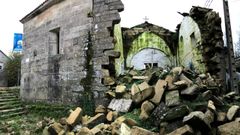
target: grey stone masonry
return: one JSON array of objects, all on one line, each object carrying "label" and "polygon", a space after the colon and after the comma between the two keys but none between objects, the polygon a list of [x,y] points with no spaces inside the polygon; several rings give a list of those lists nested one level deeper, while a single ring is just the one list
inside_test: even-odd
[{"label": "grey stone masonry", "polygon": [[21,98],[26,101],[39,101],[48,102],[69,103],[90,102],[94,98],[97,104],[102,100],[104,93],[107,88],[102,83],[103,78],[102,73],[102,68],[109,68],[111,57],[104,51],[113,50],[114,47],[112,33],[112,29],[113,25],[120,22],[120,17],[119,12],[123,10],[123,3],[119,0],[50,0],[46,1],[22,19],[21,21],[24,25],[24,33],[23,54],[21,74]]},{"label": "grey stone masonry", "polygon": [[91,31],[92,23],[92,18],[87,16],[92,10],[92,1],[86,0],[48,0],[20,21],[24,24],[24,37],[23,54],[21,76],[22,74],[21,83],[21,98],[28,101],[39,101],[58,102],[67,103],[78,102],[78,98],[84,90],[84,87],[80,85],[81,80],[86,77],[85,64],[86,58],[85,43],[88,39],[89,31]]},{"label": "grey stone masonry", "polygon": [[5,74],[4,69],[6,63],[9,59],[9,57],[0,50],[0,87],[6,87],[8,85],[7,82],[7,78]]},{"label": "grey stone masonry", "polygon": [[[94,51],[92,59],[93,59],[94,71],[94,79],[92,84],[92,88],[95,94],[95,99],[97,104],[100,103],[101,99],[104,95],[106,88],[102,83],[103,81],[102,69],[112,70],[111,68],[112,62],[114,58],[110,57],[107,53],[103,53],[106,51],[113,50],[114,48],[114,41],[113,43],[114,38],[112,32],[113,34],[113,26],[118,23],[119,23],[121,19],[120,16],[119,12],[123,11],[124,7],[123,3],[119,0],[94,0],[93,7],[93,29],[92,33],[93,37],[93,45]],[[98,91],[103,91],[101,92]]]}]

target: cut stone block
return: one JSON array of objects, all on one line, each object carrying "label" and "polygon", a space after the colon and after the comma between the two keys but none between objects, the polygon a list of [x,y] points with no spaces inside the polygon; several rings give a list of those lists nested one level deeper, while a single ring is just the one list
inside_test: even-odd
[{"label": "cut stone block", "polygon": [[95,113],[106,113],[106,109],[103,105],[99,105],[95,110]]},{"label": "cut stone block", "polygon": [[187,82],[189,87],[191,84],[192,86],[193,82],[183,74],[180,75],[180,80],[183,80]]},{"label": "cut stone block", "polygon": [[122,85],[118,85],[116,88],[116,93],[121,93],[121,94],[125,92],[126,90],[126,86]]},{"label": "cut stone block", "polygon": [[132,79],[139,80],[143,80],[148,79],[148,76],[133,76]]},{"label": "cut stone block", "polygon": [[80,131],[76,134],[79,135],[94,135],[91,130],[86,127],[81,128]]},{"label": "cut stone block", "polygon": [[66,120],[68,125],[74,126],[79,122],[82,120],[82,109],[79,107],[78,107],[74,110],[76,111],[71,112],[71,113],[67,119],[68,120]]},{"label": "cut stone block", "polygon": [[238,113],[239,107],[240,106],[235,105],[231,107],[230,108],[227,113],[227,116],[228,120],[231,120],[229,121],[233,120],[233,119],[236,115],[237,111]]},{"label": "cut stone block", "polygon": [[236,121],[232,121],[234,122],[227,123],[218,127],[218,131],[219,135],[238,135],[240,132],[240,122]]},{"label": "cut stone block", "polygon": [[179,105],[180,104],[180,100],[179,93],[176,89],[176,91],[170,91],[166,93],[166,104],[168,107],[175,106]]},{"label": "cut stone block", "polygon": [[124,123],[122,123],[121,126],[120,131],[120,135],[131,135],[131,129]]},{"label": "cut stone block", "polygon": [[135,126],[133,126],[131,130],[131,135],[158,135],[158,134],[145,129]]},{"label": "cut stone block", "polygon": [[181,95],[187,98],[195,98],[199,93],[199,89],[198,85],[194,85],[190,87],[189,87],[184,90],[181,91]]},{"label": "cut stone block", "polygon": [[194,131],[193,130],[190,126],[186,125],[182,127],[177,129],[177,130],[174,131],[166,135],[194,135]]},{"label": "cut stone block", "polygon": [[132,96],[132,99],[134,103],[138,104],[144,101],[145,99],[150,98],[154,95],[155,91],[154,93],[154,87],[149,87],[149,88],[139,92],[136,94]]},{"label": "cut stone block", "polygon": [[142,91],[149,88],[150,87],[147,82],[144,82],[140,84],[139,83],[138,87],[140,90],[141,91]]},{"label": "cut stone block", "polygon": [[201,131],[202,132],[207,133],[209,132],[211,128],[210,124],[206,121],[204,113],[199,111],[194,111],[196,112],[192,112],[188,115],[184,117],[183,122],[184,123],[189,125],[195,129],[197,129]]},{"label": "cut stone block", "polygon": [[131,88],[131,95],[135,95],[136,93],[140,92],[140,90],[136,84],[134,83]]},{"label": "cut stone block", "polygon": [[151,119],[155,120],[153,122],[153,123],[155,126],[159,126],[162,121],[163,120],[165,115],[168,110],[167,106],[162,102],[154,109],[154,110],[151,115]]},{"label": "cut stone block", "polygon": [[59,123],[53,123],[48,129],[49,133],[55,135],[56,134],[57,135],[61,133],[63,130],[64,132],[64,130],[63,126]]},{"label": "cut stone block", "polygon": [[132,103],[132,100],[130,99],[112,99],[112,100],[109,105],[108,108],[115,111],[120,112],[128,112],[131,107]]},{"label": "cut stone block", "polygon": [[139,117],[141,120],[145,120],[149,118],[149,116],[154,108],[155,107],[154,104],[148,101],[144,101],[141,106],[141,112]]},{"label": "cut stone block", "polygon": [[189,106],[183,105],[179,106],[177,106],[168,110],[167,112],[163,114],[163,120],[166,121],[171,121],[179,118],[183,118],[185,116],[189,114],[190,110],[188,107]]},{"label": "cut stone block", "polygon": [[111,122],[115,120],[117,118],[118,114],[117,112],[109,111],[106,117],[107,120]]},{"label": "cut stone block", "polygon": [[84,122],[84,126],[86,126],[90,128],[90,129],[101,123],[104,123],[106,121],[106,117],[105,117],[104,113],[100,113],[96,114],[93,118],[92,116],[85,124]]},{"label": "cut stone block", "polygon": [[157,106],[159,104],[162,98],[162,97],[167,85],[167,82],[163,80],[159,80],[156,84],[155,87],[155,95],[154,96],[150,101],[156,104]]}]

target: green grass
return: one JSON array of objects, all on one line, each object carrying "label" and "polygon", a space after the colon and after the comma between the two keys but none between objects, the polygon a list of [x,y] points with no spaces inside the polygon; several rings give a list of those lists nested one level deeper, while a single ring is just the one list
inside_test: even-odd
[{"label": "green grass", "polygon": [[74,109],[77,107],[75,106],[70,106],[59,104],[54,104],[38,103],[29,103],[25,104],[26,107],[28,112],[31,114],[36,114],[40,116],[56,118],[57,120],[57,118],[66,117],[68,115],[69,111],[69,110]]},{"label": "green grass", "polygon": [[58,104],[54,104],[36,103],[23,103],[26,107],[28,111],[28,113],[24,115],[14,117],[0,120],[0,135],[4,135],[10,133],[14,135],[24,135],[29,133],[32,135],[41,135],[43,130],[43,129],[47,124],[44,118],[49,118],[53,119],[58,120],[63,117],[68,117],[70,108],[71,109],[75,109],[75,106],[69,106]]}]

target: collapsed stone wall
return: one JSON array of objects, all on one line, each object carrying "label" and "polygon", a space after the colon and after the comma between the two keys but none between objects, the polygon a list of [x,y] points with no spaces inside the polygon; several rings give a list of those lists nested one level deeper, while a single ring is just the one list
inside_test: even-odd
[{"label": "collapsed stone wall", "polygon": [[[115,58],[120,57],[121,52],[115,51],[115,42],[117,42],[114,36],[114,26],[120,23],[121,18],[119,14],[124,8],[123,3],[119,0],[95,0],[91,1],[73,0],[63,1],[54,5],[45,11],[33,18],[23,22],[24,26],[25,39],[24,44],[24,54],[22,62],[21,96],[24,100],[31,101],[43,101],[67,103],[76,103],[81,104],[89,109],[94,108],[94,104],[104,104],[106,100],[103,98],[107,87],[115,83]],[[217,61],[221,53],[222,40],[221,37],[221,28],[219,22],[219,16],[210,10],[199,8],[193,8],[190,15],[198,24],[201,31],[203,40],[202,44],[203,48],[201,49],[203,56],[204,63],[208,66],[207,71],[219,77],[221,63]],[[177,54],[176,34],[157,26],[146,24],[142,24],[142,29],[136,28],[127,32],[128,37],[124,37],[125,41],[133,41],[135,39],[144,32],[149,31],[164,39],[171,51],[173,55]],[[53,54],[56,49],[54,47],[56,38],[50,35],[57,32],[63,37],[60,41],[60,50],[59,54]],[[212,69],[212,64],[218,64],[218,67]],[[69,7],[77,7],[73,8],[69,11]],[[209,26],[206,30],[205,26]],[[214,34],[214,38],[210,37]],[[124,42],[127,46],[128,42]]]},{"label": "collapsed stone wall", "polygon": [[[194,50],[196,54],[191,57],[191,55],[189,59],[196,59],[197,56],[200,57],[198,61],[196,61],[198,66],[195,66],[196,69],[198,69],[203,72],[207,72],[213,75],[213,78],[217,80],[219,85],[220,84],[224,85],[225,83],[225,68],[223,47],[224,45],[222,36],[223,36],[222,30],[221,27],[221,18],[220,18],[218,13],[215,12],[210,9],[198,7],[193,7],[191,10],[189,15],[184,18],[186,20],[185,18],[189,18],[193,19],[193,24],[194,22],[196,23],[199,30],[199,36],[197,40],[196,38],[196,46],[191,50],[190,51],[194,52]],[[179,45],[178,52],[182,53],[181,52],[182,47],[181,44],[182,40],[180,36],[179,39]],[[180,62],[180,66],[182,64],[187,67],[189,67],[190,66]],[[184,26],[180,26],[180,31],[181,29]],[[196,37],[196,33],[192,36]],[[193,35],[195,33],[196,31],[193,31]],[[188,27],[190,26],[186,26],[184,27]],[[180,35],[181,37],[181,32]],[[184,36],[183,39],[184,41]],[[190,38],[192,37],[187,37]],[[203,68],[201,69],[198,68]]]}]

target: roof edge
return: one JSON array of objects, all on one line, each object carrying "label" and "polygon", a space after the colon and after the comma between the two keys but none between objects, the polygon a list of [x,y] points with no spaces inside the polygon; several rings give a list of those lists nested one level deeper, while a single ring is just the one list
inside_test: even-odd
[{"label": "roof edge", "polygon": [[7,58],[10,59],[9,56],[7,56],[1,49],[0,52],[1,53]]},{"label": "roof edge", "polygon": [[47,9],[56,4],[62,2],[60,1],[65,1],[63,0],[45,0],[45,1],[32,11],[20,20],[20,22],[24,24],[26,22],[30,20],[43,12]]}]

